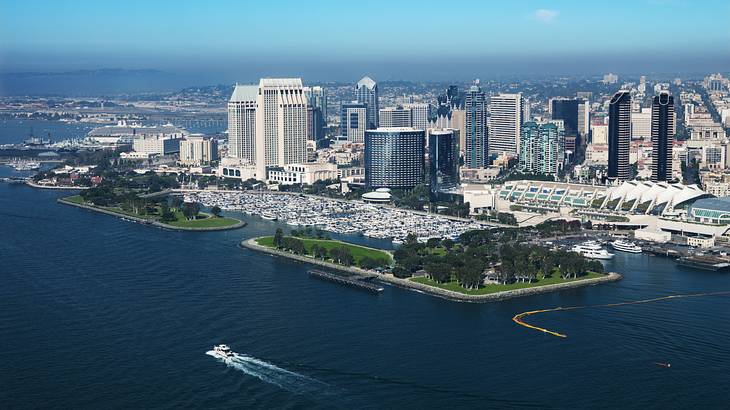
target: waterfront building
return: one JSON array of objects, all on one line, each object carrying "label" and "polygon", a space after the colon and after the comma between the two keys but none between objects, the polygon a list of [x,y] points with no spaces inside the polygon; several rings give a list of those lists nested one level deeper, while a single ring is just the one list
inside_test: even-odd
[{"label": "waterfront building", "polygon": [[556,175],[563,169],[565,156],[564,147],[564,141],[565,137],[563,128],[553,123],[542,124],[538,124],[534,122],[528,122],[523,125],[520,146],[519,167],[523,172]]},{"label": "waterfront building", "polygon": [[218,160],[218,145],[216,140],[204,137],[202,134],[193,134],[180,141],[180,163],[184,165],[195,166],[208,165],[213,161]]},{"label": "waterfront building", "polygon": [[[412,119],[412,111],[410,108],[406,108],[402,106],[395,107],[388,107],[379,110],[379,121],[380,127],[386,128],[403,127],[409,127],[413,126]],[[425,130],[427,128],[420,128]]]},{"label": "waterfront building", "polygon": [[356,102],[367,105],[367,129],[376,129],[379,125],[379,95],[377,83],[371,78],[366,76],[357,82],[355,89],[356,97]]},{"label": "waterfront building", "polygon": [[628,180],[630,176],[629,155],[631,135],[631,96],[629,91],[619,91],[610,99],[609,112],[608,140],[609,150],[608,178],[612,180]]},{"label": "waterfront building", "polygon": [[489,107],[490,116],[489,118],[488,151],[490,155],[494,155],[505,154],[511,156],[515,156],[519,154],[519,146],[521,125],[524,119],[524,100],[520,92],[515,94],[499,94],[492,97]]},{"label": "waterfront building", "polygon": [[364,143],[364,134],[367,127],[367,105],[361,103],[353,102],[351,103],[345,103],[341,105],[341,117],[340,122],[341,134],[345,135],[348,141],[358,143]]},{"label": "waterfront building", "polygon": [[458,130],[453,129],[430,130],[428,138],[430,188],[432,192],[436,192],[446,188],[454,188],[458,183],[459,177],[458,170],[459,160],[458,141],[459,139]]},{"label": "waterfront building", "polygon": [[236,84],[228,104],[228,157],[235,158],[244,164],[254,164],[256,160],[255,139],[256,141],[256,113],[258,90],[258,86],[254,85],[240,85]]},{"label": "waterfront building", "polygon": [[482,168],[488,165],[487,155],[488,153],[488,138],[486,98],[478,83],[469,88],[465,96],[465,119],[464,166],[467,168]]},{"label": "waterfront building", "polygon": [[146,126],[136,123],[129,123],[123,120],[114,125],[110,125],[94,128],[87,134],[88,138],[103,146],[104,148],[113,149],[132,146],[134,139],[138,138],[157,137],[171,139],[178,139],[186,136],[187,132],[171,124],[151,126]]},{"label": "waterfront building", "polygon": [[257,98],[256,121],[256,138],[255,143],[257,174],[261,177],[266,176],[266,167],[281,167],[288,164],[306,162],[307,156],[307,101],[304,95],[301,78],[265,78],[260,80]]},{"label": "waterfront building", "polygon": [[134,152],[147,156],[162,155],[167,155],[179,152],[181,139],[178,135],[154,134],[145,134],[141,135],[137,135],[133,140],[133,148]]},{"label": "waterfront building", "polygon": [[410,127],[402,128],[380,128],[373,130],[366,130],[365,135],[365,180],[367,188],[411,188],[424,182],[425,131]]},{"label": "waterfront building", "polygon": [[268,175],[267,179],[269,183],[274,183],[282,185],[293,185],[298,184],[307,185],[311,185],[319,181],[333,180],[338,178],[338,165],[331,163],[305,163],[303,164],[288,164],[283,167],[272,168],[268,171]]},{"label": "waterfront building", "polygon": [[672,179],[672,150],[674,139],[673,133],[675,116],[674,115],[674,98],[666,92],[663,92],[653,98],[652,107],[651,135],[652,143],[652,181],[666,181]]}]

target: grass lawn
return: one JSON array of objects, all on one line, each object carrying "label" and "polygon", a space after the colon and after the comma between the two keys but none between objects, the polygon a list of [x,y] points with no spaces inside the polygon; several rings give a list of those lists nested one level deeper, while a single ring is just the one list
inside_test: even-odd
[{"label": "grass lawn", "polygon": [[162,222],[168,225],[187,228],[204,228],[221,227],[232,226],[239,222],[237,219],[224,217],[218,217],[205,213],[199,213],[197,219],[193,220],[186,220],[185,217],[181,211],[175,211],[177,220],[172,222]]},{"label": "grass lawn", "polygon": [[80,204],[84,204],[84,201],[81,195],[76,195],[72,196],[63,198],[65,200],[73,203]]},{"label": "grass lawn", "polygon": [[[347,247],[353,256],[356,265],[359,265],[362,258],[369,257],[376,259],[386,259],[390,265],[392,261],[391,255],[387,252],[371,248],[350,244],[342,241],[321,239],[297,238],[303,241],[306,251],[310,253],[312,245],[316,244],[325,248],[329,251],[334,248]],[[264,236],[266,237],[257,238],[256,241],[259,245],[274,248],[273,240],[274,236]]]},{"label": "grass lawn", "polygon": [[504,285],[500,284],[491,284],[482,286],[478,289],[468,290],[461,286],[457,281],[453,281],[445,283],[438,283],[426,277],[411,278],[410,280],[419,283],[444,289],[464,294],[473,295],[481,295],[494,293],[504,291],[548,285],[571,282],[576,281],[600,277],[604,275],[591,272],[586,275],[575,279],[570,279],[564,280],[557,274],[553,274],[551,277],[531,283],[524,283],[518,282],[511,284]]}]

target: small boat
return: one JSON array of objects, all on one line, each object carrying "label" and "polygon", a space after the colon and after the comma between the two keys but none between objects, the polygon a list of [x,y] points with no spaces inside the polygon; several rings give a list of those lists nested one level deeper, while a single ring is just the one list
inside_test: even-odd
[{"label": "small boat", "polygon": [[618,251],[626,252],[631,253],[642,253],[642,248],[638,246],[634,243],[629,241],[617,240],[609,243],[611,244],[612,248]]},{"label": "small boat", "polygon": [[208,352],[214,357],[225,360],[232,358],[235,354],[231,350],[226,344],[222,344],[214,346],[212,351]]},{"label": "small boat", "polygon": [[593,241],[588,241],[581,244],[575,245],[571,250],[574,252],[578,253],[587,258],[593,259],[608,260],[613,258],[614,254],[608,252],[600,246],[597,242]]},{"label": "small boat", "polygon": [[275,215],[267,213],[264,213],[260,215],[263,219],[271,221],[275,221],[278,219]]}]

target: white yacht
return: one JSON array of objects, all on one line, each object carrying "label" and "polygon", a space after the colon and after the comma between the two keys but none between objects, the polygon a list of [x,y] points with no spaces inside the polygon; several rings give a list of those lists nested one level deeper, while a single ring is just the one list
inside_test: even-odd
[{"label": "white yacht", "polygon": [[278,219],[275,215],[268,213],[262,213],[261,216],[263,219],[271,221],[275,221]]},{"label": "white yacht", "polygon": [[642,253],[642,248],[638,246],[634,243],[629,241],[617,240],[610,243],[613,249],[620,251],[631,253]]},{"label": "white yacht", "polygon": [[226,344],[221,344],[219,345],[213,346],[213,350],[208,352],[210,355],[220,359],[226,360],[232,358],[235,354],[231,350]]},{"label": "white yacht", "polygon": [[614,254],[608,252],[600,246],[597,242],[593,241],[588,241],[581,244],[576,244],[571,250],[578,253],[587,258],[594,259],[608,260],[613,258]]}]

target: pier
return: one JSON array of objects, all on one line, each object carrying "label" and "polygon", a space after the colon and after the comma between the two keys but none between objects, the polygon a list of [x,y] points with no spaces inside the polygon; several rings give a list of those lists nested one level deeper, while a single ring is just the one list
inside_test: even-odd
[{"label": "pier", "polygon": [[367,276],[350,276],[348,277],[334,274],[319,270],[314,269],[308,270],[308,274],[313,277],[360,289],[375,293],[379,293],[383,291],[383,287],[375,284],[369,281],[376,277],[375,275]]}]

